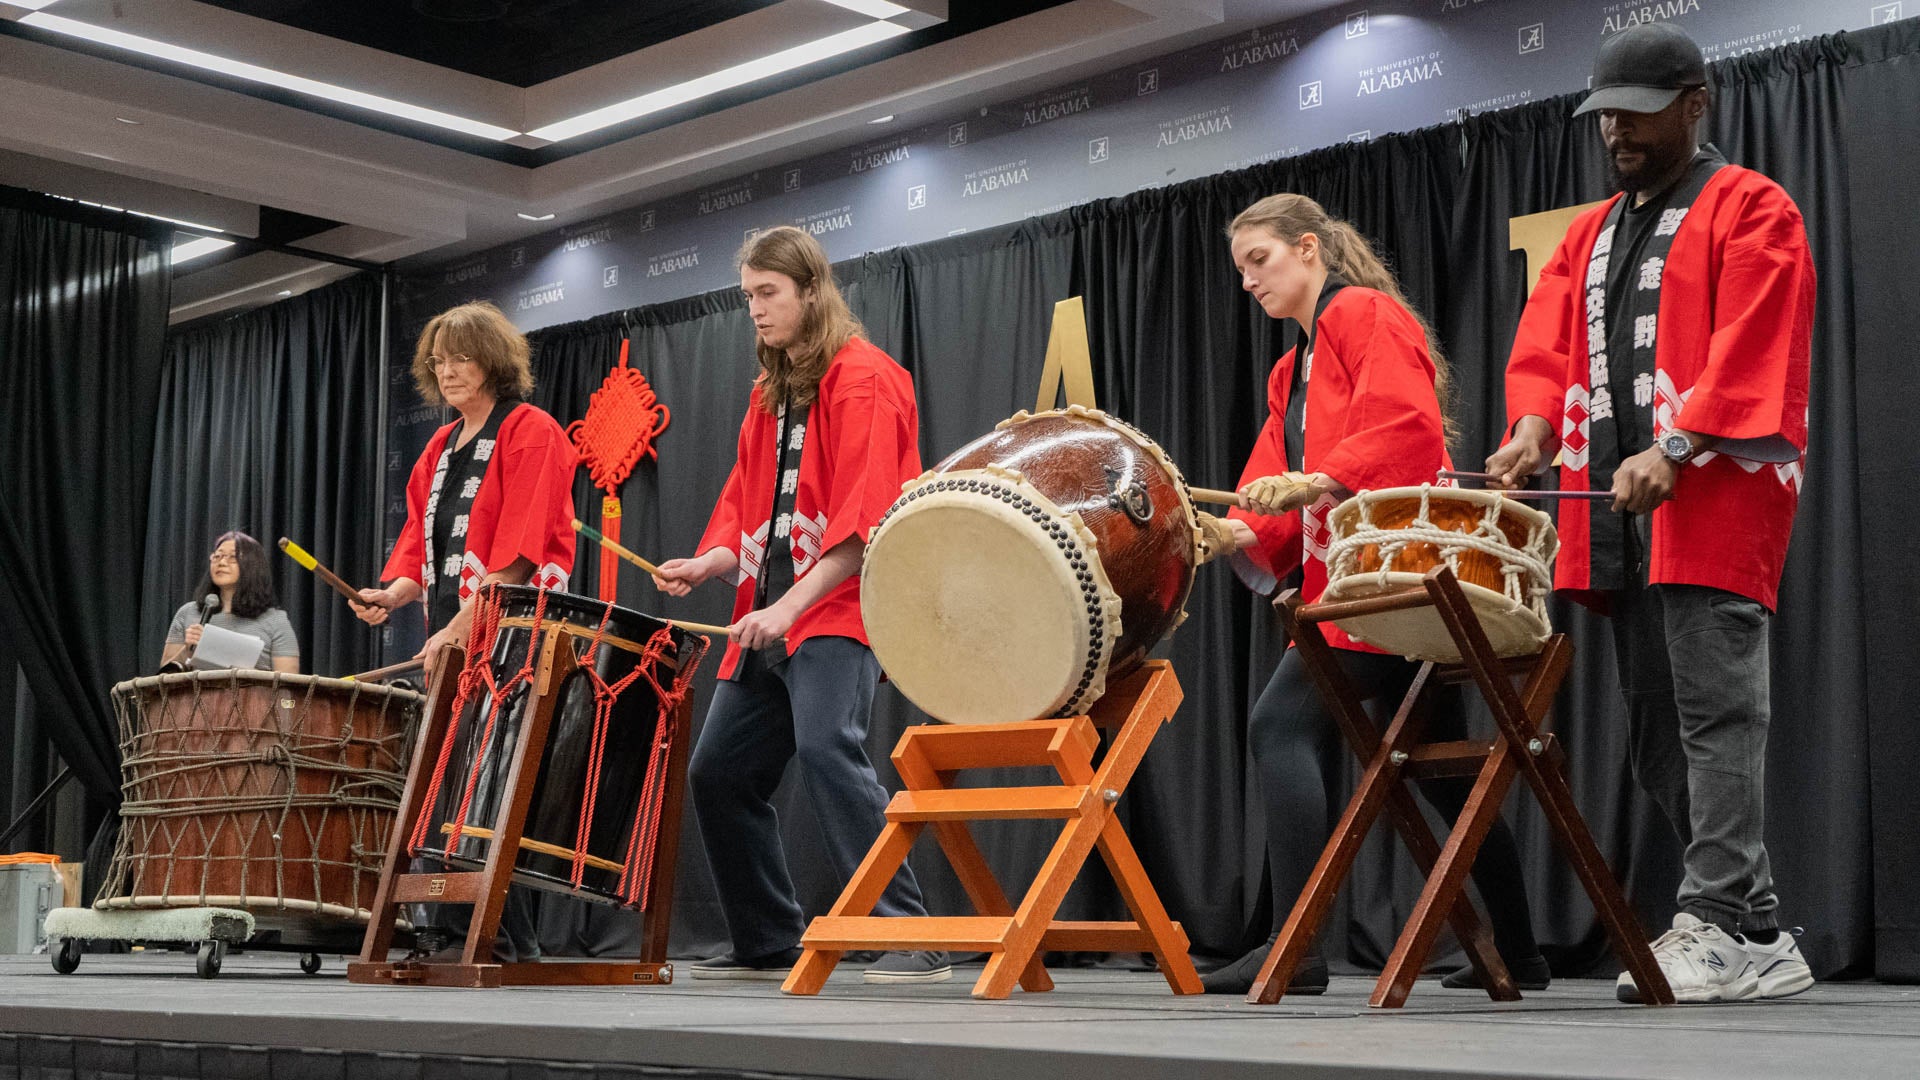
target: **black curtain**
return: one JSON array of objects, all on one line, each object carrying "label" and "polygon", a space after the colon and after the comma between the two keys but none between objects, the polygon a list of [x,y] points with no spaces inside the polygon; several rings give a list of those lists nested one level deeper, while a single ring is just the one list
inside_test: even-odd
[{"label": "black curtain", "polygon": [[137,653],[145,670],[157,665],[170,618],[179,605],[192,600],[215,536],[235,528],[266,545],[280,600],[300,641],[302,671],[339,676],[376,667],[379,632],[358,621],[342,598],[275,548],[278,538],[289,537],[351,583],[376,584],[384,555],[374,481],[380,473],[378,397],[380,370],[381,289],[378,275],[363,274],[261,309],[172,335],[160,379],[157,428],[153,434],[146,572]]},{"label": "black curtain", "polygon": [[[0,202],[0,567],[0,625],[7,627],[8,653],[25,680],[0,706],[15,713],[17,700],[33,703],[15,722],[37,728],[74,770],[99,815],[119,797],[117,736],[108,694],[112,684],[140,673],[141,659],[136,644],[153,420],[170,293],[169,229],[155,222],[9,191]],[[24,787],[37,783],[45,772],[32,767],[14,774]]]},{"label": "black curtain", "polygon": [[[1456,381],[1457,461],[1471,465],[1496,446],[1504,420],[1503,369],[1526,291],[1524,254],[1508,250],[1508,218],[1598,199],[1607,194],[1595,121],[1571,118],[1575,95],[1360,145],[1351,145],[845,263],[836,272],[872,338],[913,372],[929,465],[1032,401],[1054,300],[1085,296],[1101,404],[1155,436],[1197,485],[1230,486],[1264,417],[1265,377],[1291,341],[1239,291],[1223,233],[1232,216],[1261,195],[1287,189],[1312,195],[1371,237],[1443,340]],[[1900,573],[1920,560],[1910,493],[1920,470],[1903,405],[1915,382],[1906,365],[1920,330],[1920,290],[1905,269],[1920,227],[1903,209],[1920,136],[1905,120],[1920,92],[1920,32],[1914,21],[1816,40],[1715,65],[1711,138],[1734,160],[1779,179],[1804,210],[1822,285],[1815,334],[1810,470],[1773,634],[1775,676],[1768,835],[1787,921],[1807,926],[1806,950],[1818,974],[1920,975],[1920,866],[1909,855],[1920,828],[1920,798],[1905,771],[1920,742],[1903,704],[1920,694],[1920,626]],[[1220,567],[1203,569],[1186,623],[1160,650],[1174,660],[1187,696],[1122,803],[1129,830],[1163,897],[1201,954],[1233,955],[1266,933],[1263,836],[1244,746],[1245,714],[1279,655],[1276,620]],[[539,400],[564,423],[577,418],[630,332],[634,359],[674,414],[656,463],[643,464],[624,488],[628,545],[655,559],[690,554],[725,476],[752,372],[751,332],[736,292],[724,291],[538,332]],[[1575,794],[1652,934],[1667,922],[1679,873],[1677,844],[1625,770],[1624,724],[1606,624],[1565,606],[1555,620],[1577,643],[1576,666],[1554,720],[1568,746]],[[1524,848],[1538,933],[1561,974],[1610,971],[1603,934],[1529,795],[1509,803]],[[1409,911],[1418,881],[1394,840],[1379,832],[1364,852],[1324,937],[1334,957],[1377,966]],[[673,947],[681,956],[725,947],[697,834],[688,824]],[[1018,891],[1045,854],[1052,828],[996,823],[977,829],[991,862]],[[788,792],[781,803],[797,880],[810,910],[824,910],[839,886],[822,875],[812,820]],[[623,567],[619,595],[630,606],[722,623],[732,597],[714,586],[683,602],[662,599],[638,572]],[[889,784],[885,755],[917,713],[888,686],[878,700],[869,748]],[[914,859],[935,912],[965,912],[967,902],[933,850]],[[1076,917],[1116,917],[1122,909],[1108,884],[1093,874],[1067,901]],[[592,592],[592,551],[584,549],[575,590]],[[599,496],[581,483],[582,518],[597,521]]]}]

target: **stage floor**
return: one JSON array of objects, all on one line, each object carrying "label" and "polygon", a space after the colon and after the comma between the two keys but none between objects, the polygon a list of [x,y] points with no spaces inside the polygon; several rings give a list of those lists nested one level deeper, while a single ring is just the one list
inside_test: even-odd
[{"label": "stage floor", "polygon": [[1611,982],[1572,980],[1504,1006],[1424,980],[1402,1011],[1369,1010],[1370,978],[1336,977],[1328,995],[1257,1008],[1234,999],[1173,997],[1158,976],[1105,970],[1057,971],[1055,992],[984,1003],[968,997],[978,966],[961,967],[949,983],[908,989],[868,986],[846,965],[817,999],[784,997],[775,984],[680,981],[659,989],[408,989],[349,985],[335,956],[316,977],[300,975],[290,954],[231,955],[216,980],[195,978],[188,953],[87,955],[76,974],[58,975],[43,955],[0,958],[0,1077],[186,1075],[368,1077],[654,1075],[899,1078],[993,1077],[1140,1078],[1486,1076],[1809,1080],[1920,1076],[1920,986],[1825,984],[1784,1002],[1646,1009],[1614,1003]]}]

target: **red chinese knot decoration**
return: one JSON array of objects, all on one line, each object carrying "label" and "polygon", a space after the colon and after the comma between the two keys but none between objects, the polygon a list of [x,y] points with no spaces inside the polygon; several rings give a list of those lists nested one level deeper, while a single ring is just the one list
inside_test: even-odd
[{"label": "red chinese knot decoration", "polygon": [[[642,372],[628,365],[630,341],[622,340],[618,364],[612,368],[601,387],[592,394],[585,416],[566,429],[595,485],[604,491],[600,532],[610,540],[619,543],[621,511],[618,491],[642,457],[658,458],[653,440],[669,426],[670,410],[660,402]],[[610,602],[616,599],[619,558],[609,548],[601,547],[599,599]]]}]

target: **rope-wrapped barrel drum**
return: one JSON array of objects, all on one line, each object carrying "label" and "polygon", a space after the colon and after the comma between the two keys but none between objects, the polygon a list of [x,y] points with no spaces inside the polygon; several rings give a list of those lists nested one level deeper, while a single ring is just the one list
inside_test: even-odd
[{"label": "rope-wrapped barrel drum", "polygon": [[121,743],[123,786],[120,839],[97,905],[102,909],[219,906],[335,922],[366,920],[375,895],[422,703],[421,695],[402,688],[297,674],[235,669],[160,675],[123,682],[112,689]]},{"label": "rope-wrapped barrel drum", "polygon": [[[1546,601],[1552,590],[1552,562],[1559,546],[1551,517],[1496,492],[1425,486],[1363,491],[1336,508],[1328,517],[1328,584],[1321,601],[1353,600],[1420,584],[1425,572],[1444,564],[1452,569],[1497,655],[1527,655],[1536,652],[1549,635]],[[1338,620],[1336,624],[1357,640],[1416,659],[1457,663],[1462,654],[1435,610],[1425,607]]]}]

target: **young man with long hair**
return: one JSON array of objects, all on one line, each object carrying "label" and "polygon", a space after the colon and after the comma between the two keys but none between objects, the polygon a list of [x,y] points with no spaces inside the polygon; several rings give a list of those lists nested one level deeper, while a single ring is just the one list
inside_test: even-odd
[{"label": "young man with long hair", "polygon": [[[737,586],[733,619],[715,696],[688,765],[690,790],[732,942],[731,953],[692,965],[694,978],[779,980],[798,959],[804,922],[770,800],[790,760],[798,759],[834,875],[848,881],[883,826],[887,797],[864,747],[879,670],[860,619],[859,575],[866,539],[907,480],[921,473],[915,394],[907,372],[868,340],[840,294],[821,245],[803,230],[783,226],[754,234],[740,255],[741,284],[755,329],[760,368],[738,439],[738,456],[694,557],[661,563],[655,584],[675,596],[722,575]],[[945,953],[888,953],[864,973],[868,982],[932,982],[952,977]],[[926,914],[912,870],[903,866],[873,911],[882,917]]]}]

